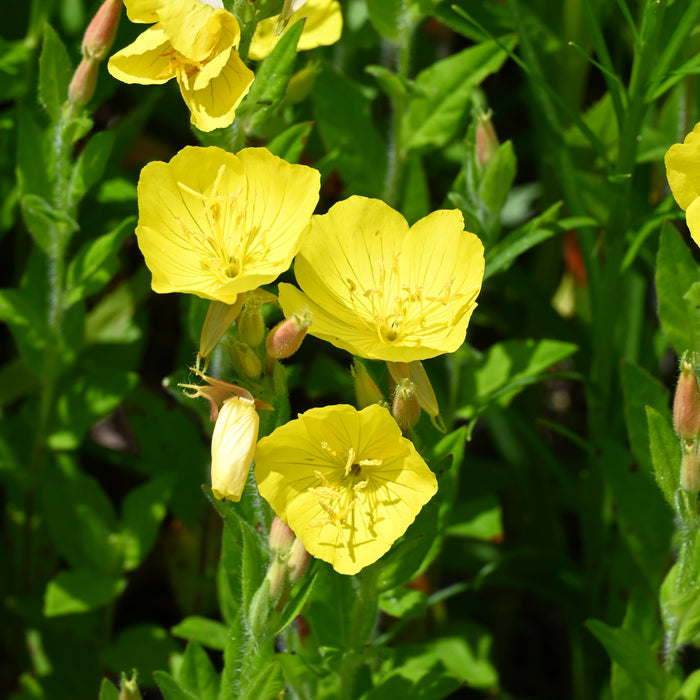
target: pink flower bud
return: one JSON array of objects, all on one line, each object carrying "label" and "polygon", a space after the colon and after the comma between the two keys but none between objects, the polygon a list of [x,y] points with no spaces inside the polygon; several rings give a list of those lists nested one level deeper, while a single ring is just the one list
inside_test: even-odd
[{"label": "pink flower bud", "polygon": [[95,91],[99,68],[99,63],[90,57],[82,59],[75,72],[70,83],[68,92],[69,100],[74,107],[84,107],[90,100],[93,96]]},{"label": "pink flower bud", "polygon": [[268,357],[274,359],[286,359],[295,353],[300,346],[304,338],[311,323],[311,319],[309,314],[299,315],[294,313],[291,317],[282,321],[273,328],[268,335],[266,343]]},{"label": "pink flower bud", "polygon": [[82,50],[83,56],[91,58],[98,62],[104,60],[111,49],[118,27],[122,6],[122,0],[105,0],[86,29],[82,44]]},{"label": "pink flower bud", "polygon": [[308,568],[311,560],[311,555],[308,553],[300,539],[295,538],[287,564],[290,583],[297,583],[302,579]]},{"label": "pink flower bud", "polygon": [[476,153],[479,164],[484,167],[490,163],[498,148],[499,144],[497,136],[490,117],[490,112],[477,116],[476,137]]},{"label": "pink flower bud", "polygon": [[673,411],[673,422],[675,431],[680,438],[686,440],[694,440],[700,432],[700,391],[695,370],[695,354],[686,352],[681,360],[681,373],[679,377],[674,398]]},{"label": "pink flower bud", "polygon": [[277,516],[275,516],[272,522],[268,540],[270,549],[273,554],[280,555],[287,555],[295,538],[294,533],[284,521]]}]

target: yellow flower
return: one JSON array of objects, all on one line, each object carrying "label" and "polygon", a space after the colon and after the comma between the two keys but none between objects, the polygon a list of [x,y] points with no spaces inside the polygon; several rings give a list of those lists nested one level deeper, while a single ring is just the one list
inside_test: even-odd
[{"label": "yellow flower", "polygon": [[112,56],[107,67],[114,78],[127,83],[162,84],[175,77],[178,82],[182,96],[191,112],[191,121],[198,128],[207,132],[233,123],[236,108],[248,91],[255,75],[241,60],[236,49],[240,40],[240,29],[236,18],[224,9],[216,9],[209,4],[198,0],[125,0],[129,18],[135,22],[157,22],[154,26],[147,28],[133,43]]},{"label": "yellow flower", "polygon": [[290,526],[309,553],[330,563],[339,573],[353,574],[380,558],[406,530],[421,509],[437,491],[437,480],[411,442],[402,436],[399,427],[385,408],[375,404],[359,411],[347,404],[310,409],[259,442],[256,451],[255,475],[260,492],[279,516]]},{"label": "yellow flower", "polygon": [[232,305],[240,294],[272,281],[289,266],[299,247],[302,234],[308,229],[311,215],[318,199],[320,177],[317,171],[306,166],[292,165],[261,148],[248,148],[235,155],[215,147],[185,147],[169,163],[153,162],[143,167],[138,186],[139,219],[136,232],[140,249],[152,274],[152,289],[157,292],[188,292],[204,298]]},{"label": "yellow flower", "polygon": [[236,502],[240,500],[253,459],[259,428],[259,417],[253,400],[238,396],[233,396],[224,401],[217,418],[212,437],[211,450],[212,459],[211,467],[212,492],[217,499],[228,499]]},{"label": "yellow flower", "polygon": [[665,156],[665,163],[668,181],[674,197],[680,208],[686,211],[686,221],[692,237],[696,244],[700,245],[700,123],[698,123],[692,132],[688,134],[682,144],[675,144],[669,148]]},{"label": "yellow flower", "polygon": [[311,230],[305,238],[295,264],[296,278],[303,292],[288,284],[280,284],[280,300],[286,316],[306,312],[311,314],[312,322],[308,332],[358,356],[397,362],[408,362],[425,359],[456,350],[464,341],[469,320],[475,307],[484,272],[483,246],[476,235],[464,231],[463,215],[457,210],[433,212],[410,227],[402,216],[382,201],[355,196],[333,206],[326,215],[312,217]]},{"label": "yellow flower", "polygon": [[[330,45],[339,40],[342,32],[342,16],[340,3],[335,0],[307,0],[288,17],[280,15],[266,19],[258,23],[250,46],[249,55],[253,60],[262,60],[273,50],[285,28],[305,18],[306,22],[297,46],[297,51],[304,51],[320,46]],[[294,10],[299,3],[292,2],[290,9]]]}]

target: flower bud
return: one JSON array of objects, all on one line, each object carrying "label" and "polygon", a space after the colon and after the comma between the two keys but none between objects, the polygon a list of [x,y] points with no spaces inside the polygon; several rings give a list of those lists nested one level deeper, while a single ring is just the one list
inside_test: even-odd
[{"label": "flower bud", "polygon": [[698,454],[698,442],[694,439],[691,441],[681,440],[682,454],[680,480],[681,488],[688,493],[697,494],[700,486],[700,457]]},{"label": "flower bud", "polygon": [[70,103],[76,107],[84,107],[90,100],[93,96],[95,91],[99,68],[99,63],[91,58],[83,58],[75,71],[68,89],[68,95]]},{"label": "flower bud", "polygon": [[357,404],[360,410],[376,403],[384,404],[384,397],[381,391],[369,374],[365,366],[359,361],[355,359],[351,368]]},{"label": "flower bud", "polygon": [[265,333],[265,322],[261,311],[262,305],[262,300],[260,296],[254,293],[249,293],[246,297],[243,308],[236,322],[239,339],[252,348],[256,348],[262,343]]},{"label": "flower bud", "polygon": [[207,313],[202,329],[200,338],[199,357],[206,359],[211,353],[236,319],[241,311],[245,298],[243,295],[239,295],[233,305],[218,301],[211,301],[209,305]]},{"label": "flower bud", "polygon": [[416,395],[419,405],[427,414],[433,418],[439,415],[439,406],[433,389],[424,367],[420,361],[413,361],[409,363],[387,362],[388,369],[393,380],[398,384],[403,378],[407,378],[411,380],[415,386]]},{"label": "flower bud", "polygon": [[136,671],[133,671],[132,678],[128,680],[123,672],[121,675],[120,683],[121,689],[119,695],[119,700],[143,700],[137,684],[136,675]]},{"label": "flower bud", "polygon": [[287,564],[289,579],[292,584],[299,582],[302,579],[308,568],[311,560],[311,556],[307,551],[299,538],[295,538],[293,543]]},{"label": "flower bud", "polygon": [[403,433],[408,433],[417,423],[420,417],[421,409],[418,402],[415,386],[410,379],[404,377],[396,386],[392,406],[392,415],[397,422]]},{"label": "flower bud", "polygon": [[245,376],[256,380],[260,375],[262,371],[262,364],[260,359],[253,349],[245,343],[238,342],[234,342],[227,346],[231,359],[236,369]]},{"label": "flower bud", "polygon": [[682,440],[694,440],[700,432],[700,392],[695,371],[695,354],[687,351],[681,359],[681,373],[679,377],[674,398],[673,411],[673,422],[676,433]]},{"label": "flower bud", "polygon": [[499,144],[497,136],[491,120],[490,112],[481,114],[477,117],[476,134],[476,149],[477,159],[480,165],[485,167],[490,163],[498,148]]},{"label": "flower bud", "polygon": [[292,15],[304,6],[307,0],[284,0],[284,4],[281,12],[276,21],[274,32],[275,36],[280,36],[287,26]]},{"label": "flower bud", "polygon": [[240,500],[254,456],[259,426],[259,418],[253,400],[238,396],[233,396],[225,401],[220,411],[213,431],[211,449],[212,457],[211,470],[212,492],[217,499],[228,499],[236,502]]},{"label": "flower bud", "polygon": [[276,515],[271,524],[268,541],[271,552],[275,555],[281,555],[286,556],[289,552],[295,537],[294,533],[284,521]]},{"label": "flower bud", "polygon": [[286,359],[295,353],[300,346],[306,334],[308,328],[311,324],[311,315],[307,313],[302,315],[294,314],[289,318],[282,321],[273,328],[268,335],[266,342],[267,353],[269,358],[276,359]]},{"label": "flower bud", "polygon": [[122,0],[105,0],[86,29],[82,44],[82,52],[84,57],[93,59],[98,62],[105,59],[110,50],[117,32],[122,6]]},{"label": "flower bud", "polygon": [[269,597],[274,600],[279,598],[284,588],[286,582],[287,572],[286,564],[275,556],[272,560],[268,569],[265,580],[269,583]]}]

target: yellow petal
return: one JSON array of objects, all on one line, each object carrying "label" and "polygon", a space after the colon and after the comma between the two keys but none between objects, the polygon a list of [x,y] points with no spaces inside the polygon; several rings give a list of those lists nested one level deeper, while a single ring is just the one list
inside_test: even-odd
[{"label": "yellow petal", "polygon": [[134,42],[112,56],[108,63],[108,70],[113,77],[125,83],[150,84],[163,84],[175,76],[175,68],[171,61],[172,49],[164,32],[156,27],[150,27],[140,34]]},{"label": "yellow petal", "polygon": [[161,3],[159,0],[123,0],[129,20],[134,23],[155,23],[158,19],[157,11],[158,7]]},{"label": "yellow petal", "polygon": [[261,493],[302,542],[309,553],[328,562],[340,573],[353,574],[380,558],[406,530],[422,507],[437,491],[437,481],[410,441],[404,438],[396,423],[385,408],[374,404],[358,412],[352,406],[341,405],[312,409],[261,440],[256,450],[255,476]]},{"label": "yellow petal", "polygon": [[217,498],[239,501],[241,497],[253,459],[259,427],[259,418],[253,401],[239,396],[234,396],[225,401],[219,413],[212,437],[211,450],[212,454],[211,477],[213,494]]},{"label": "yellow petal", "polygon": [[[308,0],[305,4],[291,16],[285,30],[296,22],[305,18],[306,22],[298,43],[297,50],[302,51],[333,44],[339,40],[342,32],[342,14],[339,1],[333,0]],[[264,20],[258,23],[249,51],[249,56],[254,60],[262,60],[271,52],[284,32],[276,36],[275,31],[278,20],[278,15]]]},{"label": "yellow petal", "polygon": [[686,212],[686,220],[692,238],[696,244],[700,246],[700,198],[696,198],[689,206]]},{"label": "yellow petal", "polygon": [[[193,85],[189,88],[179,81],[181,93],[191,113],[191,121],[200,130],[207,131],[228,126],[233,122],[236,109],[248,91],[254,79],[254,73],[247,68],[235,51],[231,50],[228,56],[228,61],[214,77],[202,70],[201,74],[205,79],[199,80],[199,76],[193,81]],[[200,82],[204,86],[200,89],[195,89]]]},{"label": "yellow petal", "polygon": [[669,148],[665,156],[665,162],[668,181],[675,200],[683,210],[687,210],[690,205],[700,194],[700,122],[686,137],[683,144],[675,144]]}]

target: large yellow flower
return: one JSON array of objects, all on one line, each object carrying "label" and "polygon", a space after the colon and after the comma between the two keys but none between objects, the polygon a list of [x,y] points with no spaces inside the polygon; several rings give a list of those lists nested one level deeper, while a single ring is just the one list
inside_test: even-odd
[{"label": "large yellow flower", "polygon": [[295,261],[296,278],[303,292],[288,284],[280,284],[280,301],[287,316],[296,313],[310,312],[312,320],[308,332],[358,356],[397,362],[421,360],[456,350],[464,341],[469,320],[475,307],[484,272],[483,247],[477,236],[464,230],[463,216],[456,210],[438,210],[409,227],[403,216],[381,201],[354,196],[333,206],[326,215],[312,217],[312,226]]},{"label": "large yellow flower", "polygon": [[318,200],[320,174],[312,168],[290,164],[262,148],[247,148],[235,155],[215,147],[185,147],[169,163],[151,162],[142,169],[138,186],[139,221],[136,232],[140,249],[152,274],[152,288],[157,292],[188,292],[204,298],[232,305],[240,294],[272,281],[289,267]]},{"label": "large yellow flower", "polygon": [[244,65],[236,50],[240,39],[240,28],[234,16],[222,8],[215,8],[200,0],[125,0],[129,17],[134,22],[157,22],[154,26],[148,28],[131,44],[111,57],[108,68],[112,75],[123,82],[145,84],[162,84],[175,77],[178,82],[182,96],[191,112],[191,122],[204,132],[227,126],[233,122],[236,108],[248,91],[254,79],[254,73]]},{"label": "large yellow flower", "polygon": [[696,244],[700,245],[700,122],[686,137],[683,144],[675,144],[669,148],[665,156],[665,162],[668,181],[674,197],[680,208],[686,211],[686,221],[692,237]]},{"label": "large yellow flower", "polygon": [[375,404],[359,411],[347,404],[310,409],[259,442],[255,454],[255,474],[260,492],[279,516],[290,526],[309,553],[330,563],[339,573],[354,574],[386,553],[397,538],[403,534],[421,509],[437,491],[437,479],[408,439],[403,437],[397,424],[385,408]]},{"label": "large yellow flower", "polygon": [[297,51],[303,51],[322,46],[331,45],[340,39],[343,23],[340,3],[335,0],[306,0],[300,8],[292,13],[288,19],[282,20],[280,16],[271,17],[258,23],[249,50],[249,56],[254,60],[260,60],[266,57],[274,48],[284,31],[279,31],[282,22],[286,22],[286,28],[305,18],[306,22],[297,46]]}]

